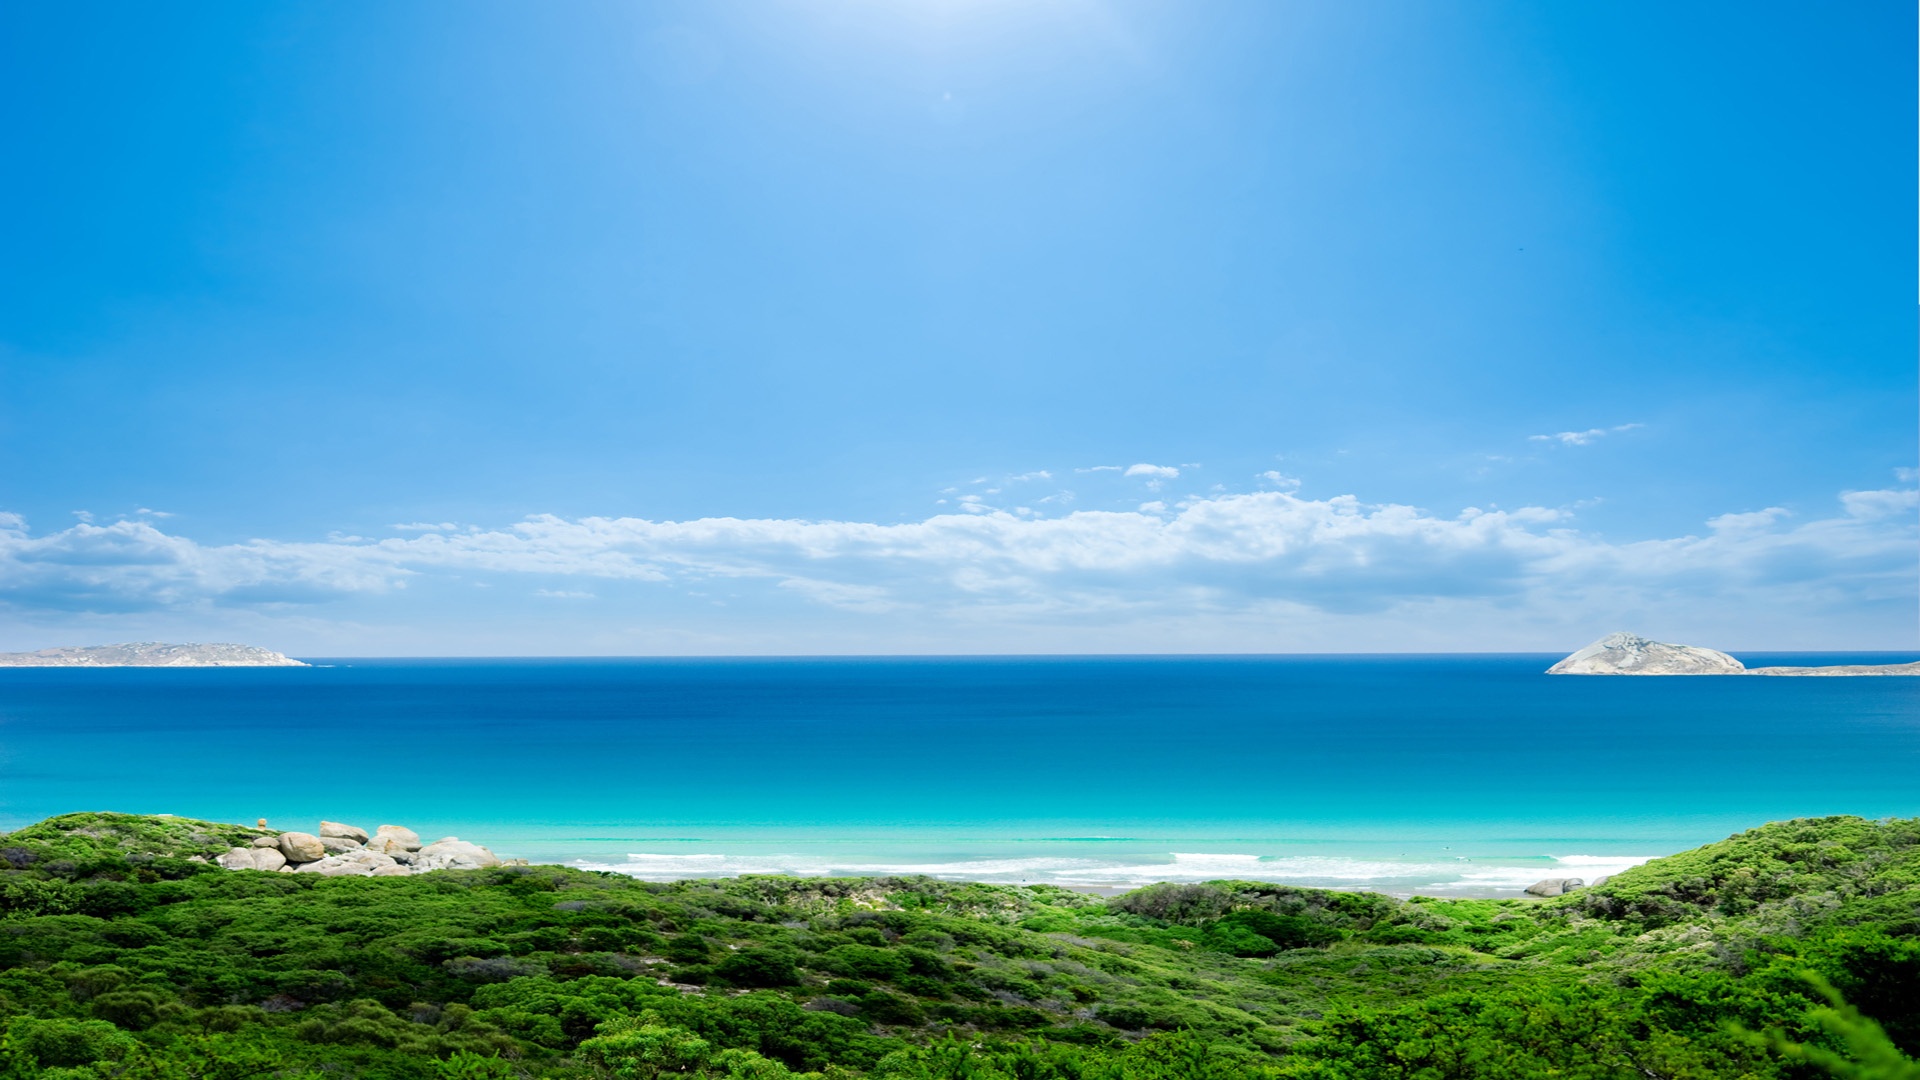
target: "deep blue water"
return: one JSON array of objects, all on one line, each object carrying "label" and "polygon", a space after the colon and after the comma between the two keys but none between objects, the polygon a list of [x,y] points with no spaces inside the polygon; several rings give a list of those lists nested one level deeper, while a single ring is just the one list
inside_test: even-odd
[{"label": "deep blue water", "polygon": [[[651,876],[773,870],[835,873],[918,868],[960,877],[1100,883],[1227,875],[1426,891],[1505,892],[1560,866],[1608,867],[1697,845],[1773,819],[1822,814],[1920,815],[1920,680],[1907,678],[1573,678],[1542,675],[1555,656],[468,661],[332,660],[310,669],[0,669],[0,828],[82,808],[158,812],[310,829],[320,817],[474,838],[504,854],[570,860]],[[1755,663],[1893,662],[1906,656],[1741,656]]]}]

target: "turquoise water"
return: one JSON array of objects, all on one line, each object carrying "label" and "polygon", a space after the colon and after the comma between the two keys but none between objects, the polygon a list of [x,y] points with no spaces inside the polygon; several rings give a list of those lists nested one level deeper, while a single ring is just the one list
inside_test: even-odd
[{"label": "turquoise water", "polygon": [[[472,661],[322,660],[312,669],[0,669],[0,828],[79,808],[159,812],[308,829],[322,816],[369,826],[389,821],[484,842],[501,853],[662,878],[748,872],[837,873],[924,872],[962,878],[1118,887],[1152,881],[1238,877],[1405,892],[1505,895],[1542,876],[1594,876],[1783,817],[1836,814],[1920,815],[1920,680],[1901,678],[1562,678],[1540,674],[1557,656],[1531,656]],[[1901,655],[1741,656],[1750,663],[1891,662]]]}]

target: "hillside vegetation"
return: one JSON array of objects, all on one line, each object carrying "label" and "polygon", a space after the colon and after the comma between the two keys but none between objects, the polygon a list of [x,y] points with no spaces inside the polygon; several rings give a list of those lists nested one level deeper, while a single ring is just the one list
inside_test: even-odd
[{"label": "hillside vegetation", "polygon": [[1056,888],[960,884],[920,878],[806,879],[763,877],[658,884],[546,865],[370,879],[223,870],[199,861],[258,835],[250,828],[172,818],[76,813],[0,837],[0,1078],[531,1077],[789,1076],[1043,1080],[1201,1077],[1648,1080],[1717,1077],[1915,1077],[1908,1057],[1920,1051],[1920,820],[1817,819],[1775,824],[1645,865],[1555,901],[1407,899],[1242,882],[1153,886],[1107,900]]}]

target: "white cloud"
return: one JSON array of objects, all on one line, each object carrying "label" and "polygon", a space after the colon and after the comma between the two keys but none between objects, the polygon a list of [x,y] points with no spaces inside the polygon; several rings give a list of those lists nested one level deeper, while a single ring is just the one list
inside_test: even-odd
[{"label": "white cloud", "polygon": [[355,593],[378,592],[400,587],[415,572],[367,555],[375,546],[333,542],[295,543],[260,541],[209,547],[163,532],[147,521],[121,521],[102,526],[84,522],[42,537],[31,536],[22,520],[15,515],[0,524],[0,603],[31,610],[122,611],[229,603],[250,605],[310,602]]},{"label": "white cloud", "polygon": [[1608,435],[1643,428],[1645,424],[1637,423],[1628,423],[1606,428],[1595,428],[1582,431],[1565,431],[1550,435],[1535,435],[1529,436],[1530,441],[1552,442],[1557,441],[1564,445],[1582,446],[1590,444]]},{"label": "white cloud", "polygon": [[1118,472],[1123,471],[1123,467],[1119,466],[1114,466],[1105,465],[1082,468],[1076,468],[1076,473],[1086,473],[1111,471]]},{"label": "white cloud", "polygon": [[539,575],[548,597],[639,586],[695,591],[721,579],[749,592],[764,587],[864,618],[923,616],[992,633],[1023,625],[1073,625],[1093,633],[1129,615],[1163,626],[1166,620],[1260,620],[1299,626],[1330,618],[1389,616],[1422,626],[1458,626],[1469,608],[1488,626],[1577,621],[1600,632],[1653,612],[1722,612],[1732,626],[1751,610],[1789,621],[1824,612],[1839,620],[1879,605],[1907,620],[1916,591],[1916,491],[1847,491],[1835,516],[1795,518],[1776,508],[1717,516],[1698,534],[1619,543],[1579,530],[1563,509],[1470,509],[1448,516],[1401,504],[1366,504],[1352,496],[1307,500],[1285,490],[1193,498],[1172,509],[1150,502],[1136,512],[1081,511],[1035,519],[980,504],[910,523],[714,518],[685,521],[537,516],[507,527],[304,543],[263,540],[205,546],[142,521],[83,523],[35,537],[18,515],[0,514],[0,605],[16,613],[272,612],[352,597],[387,597],[386,603],[432,603],[427,592],[409,599],[408,582]]},{"label": "white cloud", "polygon": [[1040,480],[1049,480],[1053,479],[1053,474],[1046,470],[1037,470],[1005,478],[1007,483],[1016,483]]},{"label": "white cloud", "polygon": [[1890,518],[1904,515],[1910,518],[1920,506],[1920,490],[1876,490],[1872,491],[1849,491],[1842,495],[1842,503],[1848,514],[1855,517],[1865,519]]},{"label": "white cloud", "polygon": [[1281,488],[1291,490],[1299,488],[1303,482],[1298,478],[1286,475],[1276,470],[1268,470],[1257,474],[1256,478]]},{"label": "white cloud", "polygon": [[1167,506],[1166,502],[1156,500],[1140,504],[1138,509],[1142,513],[1158,515],[1166,512]]},{"label": "white cloud", "polygon": [[778,587],[793,591],[815,602],[840,609],[870,614],[879,614],[895,610],[899,605],[885,589],[872,586],[806,578],[794,577],[778,581]]},{"label": "white cloud", "polygon": [[597,597],[595,593],[584,591],[543,589],[535,590],[534,595],[545,598],[570,599],[593,599]]},{"label": "white cloud", "polygon": [[1144,478],[1148,490],[1159,490],[1165,480],[1177,478],[1181,475],[1179,467],[1139,463],[1127,467],[1122,476]]},{"label": "white cloud", "polygon": [[1779,507],[1770,507],[1759,511],[1723,514],[1708,520],[1706,525],[1717,533],[1753,532],[1770,528],[1783,518],[1789,516],[1789,511]]}]

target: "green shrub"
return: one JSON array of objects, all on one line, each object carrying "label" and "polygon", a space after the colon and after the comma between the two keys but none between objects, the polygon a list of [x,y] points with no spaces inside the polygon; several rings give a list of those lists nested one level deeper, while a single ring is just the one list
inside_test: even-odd
[{"label": "green shrub", "polygon": [[[1692,1077],[1809,1080],[1816,1066],[1875,1080],[1903,1062],[1920,1030],[1920,823],[1834,819],[1776,824],[1629,871],[1603,886],[1551,901],[1400,899],[1245,881],[1153,887],[1106,901],[1059,889],[902,879],[750,879],[655,884],[552,867],[360,880],[225,872],[182,856],[246,839],[234,826],[78,814],[20,831],[0,844],[0,1048],[3,1080],[306,1080],[320,1072],[337,1080],[535,1080],[654,1075],[780,1079],[793,1071],[1010,1080],[1168,1080],[1210,1076],[1308,1080]],[[1857,1024],[1799,977],[1818,971],[1854,1004]]]},{"label": "green shrub", "polygon": [[704,938],[696,934],[684,934],[674,936],[668,940],[662,952],[663,957],[678,963],[689,964],[698,964],[706,962],[711,956],[711,947]]},{"label": "green shrub", "polygon": [[8,1021],[0,1040],[0,1068],[4,1068],[11,1056],[11,1067],[29,1077],[39,1067],[81,1066],[104,1061],[119,1061],[139,1047],[136,1041],[107,1021],[17,1017]]},{"label": "green shrub", "polygon": [[791,948],[744,948],[727,956],[712,968],[714,976],[736,986],[758,988],[798,985],[799,981],[795,952]]},{"label": "green shrub", "polygon": [[858,944],[834,946],[817,963],[821,970],[849,977],[891,981],[907,973],[911,968],[910,958],[893,950]]}]

